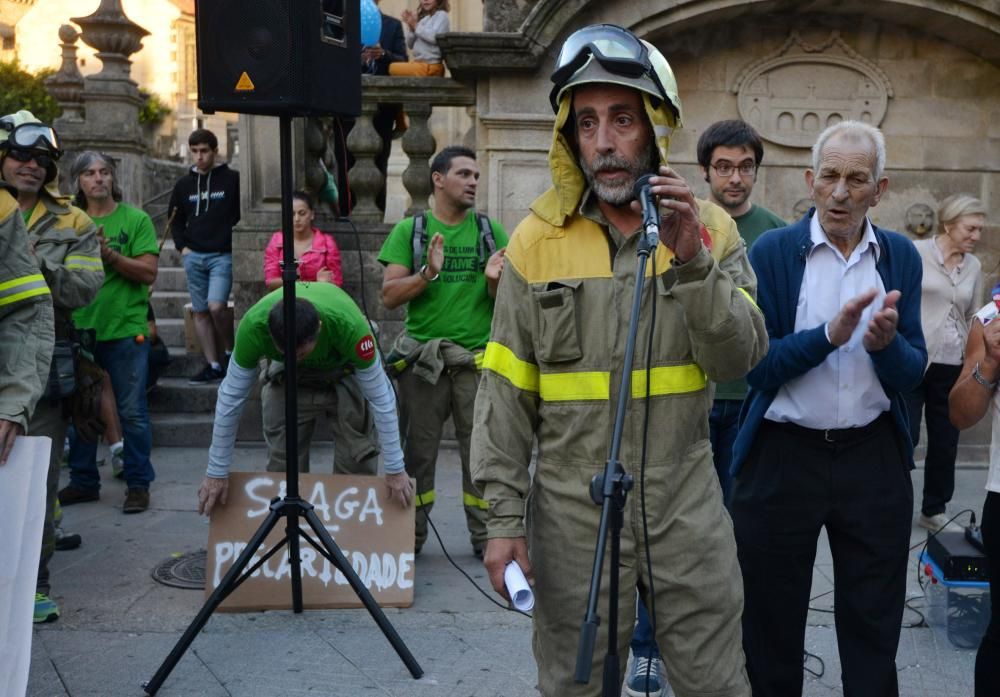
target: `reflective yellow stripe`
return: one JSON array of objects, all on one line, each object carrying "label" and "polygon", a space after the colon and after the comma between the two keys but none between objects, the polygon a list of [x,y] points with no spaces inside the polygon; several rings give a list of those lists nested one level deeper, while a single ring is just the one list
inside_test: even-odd
[{"label": "reflective yellow stripe", "polygon": [[397,371],[397,372],[401,372],[406,369],[407,363],[405,359],[401,359],[396,361],[392,365],[393,369]]},{"label": "reflective yellow stripe", "polygon": [[745,289],[741,287],[737,287],[738,290],[745,295],[750,302],[755,306],[753,307],[758,307],[753,297]]},{"label": "reflective yellow stripe", "polygon": [[[650,372],[650,396],[673,394],[680,394],[698,391],[704,389],[706,385],[706,376],[703,370],[695,363],[683,365],[655,367]],[[631,393],[633,398],[642,398],[646,396],[646,370],[641,370],[633,370]]]},{"label": "reflective yellow stripe", "polygon": [[485,351],[475,351],[474,354],[475,366],[477,371],[482,370],[484,361]]},{"label": "reflective yellow stripe", "polygon": [[537,365],[518,359],[510,349],[500,343],[490,342],[486,348],[481,368],[492,371],[508,380],[517,388],[525,391],[538,392],[539,388],[539,371]]},{"label": "reflective yellow stripe", "polygon": [[540,377],[540,395],[544,401],[597,400],[608,400],[610,396],[610,372],[573,372],[571,373],[543,373]]},{"label": "reflective yellow stripe", "polygon": [[90,270],[103,269],[103,264],[99,257],[94,257],[82,255],[68,255],[65,260],[67,269],[86,269]]},{"label": "reflective yellow stripe", "polygon": [[22,276],[0,284],[0,306],[12,304],[31,297],[50,294],[50,291],[41,273],[27,276]]},{"label": "reflective yellow stripe", "polygon": [[487,501],[468,493],[463,493],[463,505],[466,507],[477,508],[483,510],[488,510],[489,506]]},{"label": "reflective yellow stripe", "polygon": [[415,503],[417,507],[428,505],[434,503],[435,499],[435,493],[433,490],[428,492],[416,494],[415,499]]}]

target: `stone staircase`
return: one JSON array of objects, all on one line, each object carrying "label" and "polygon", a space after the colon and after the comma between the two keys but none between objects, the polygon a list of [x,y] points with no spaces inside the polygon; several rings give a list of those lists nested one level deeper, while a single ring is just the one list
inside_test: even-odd
[{"label": "stone staircase", "polygon": [[[184,325],[184,307],[189,300],[181,257],[174,247],[172,240],[167,239],[160,254],[158,273],[151,300],[157,320],[158,333],[170,351],[171,361],[148,397],[154,447],[167,446],[207,447],[210,443],[218,385],[190,385],[187,380],[205,365],[202,355],[187,353]],[[262,441],[259,395],[256,388],[242,415],[239,436],[242,441]]]}]

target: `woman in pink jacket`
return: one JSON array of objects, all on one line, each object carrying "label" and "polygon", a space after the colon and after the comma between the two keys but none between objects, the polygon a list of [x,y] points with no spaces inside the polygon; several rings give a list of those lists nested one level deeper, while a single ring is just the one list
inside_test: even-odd
[{"label": "woman in pink jacket", "polygon": [[[294,256],[298,263],[299,280],[308,281],[329,282],[341,287],[343,282],[339,249],[332,235],[323,232],[312,226],[315,215],[309,196],[300,190],[292,193],[293,205]],[[267,290],[271,291],[281,287],[282,283],[280,262],[283,258],[283,240],[282,231],[274,233],[265,250],[264,269],[265,282]]]}]

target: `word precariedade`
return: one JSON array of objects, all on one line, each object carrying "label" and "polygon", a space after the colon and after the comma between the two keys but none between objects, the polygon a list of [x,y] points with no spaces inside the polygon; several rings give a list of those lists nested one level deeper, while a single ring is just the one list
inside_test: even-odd
[{"label": "word precariedade", "polygon": [[[403,509],[388,500],[384,479],[373,476],[300,474],[300,496],[312,505],[317,516],[336,543],[352,568],[380,605],[403,607],[412,606],[414,577],[413,550],[414,528],[413,508]],[[213,511],[210,526],[206,575],[206,596],[216,588],[230,567],[245,549],[248,541],[269,512],[272,499],[284,496],[286,483],[282,476],[268,473],[231,473],[228,504]],[[288,608],[291,604],[291,567],[287,546],[267,560],[223,602],[219,609],[232,611]],[[362,606],[343,573],[301,537],[300,564],[302,573],[303,603],[306,608],[341,608]],[[280,520],[246,567],[251,567],[284,537],[284,524]],[[315,540],[315,535],[304,519],[299,526]]]}]

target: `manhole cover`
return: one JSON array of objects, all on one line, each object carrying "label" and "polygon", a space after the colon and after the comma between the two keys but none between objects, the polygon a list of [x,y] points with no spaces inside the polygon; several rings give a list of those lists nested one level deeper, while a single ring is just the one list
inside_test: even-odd
[{"label": "manhole cover", "polygon": [[168,559],[154,567],[152,574],[154,580],[168,586],[187,589],[203,589],[205,585],[205,574],[207,554],[207,550],[200,550]]}]

